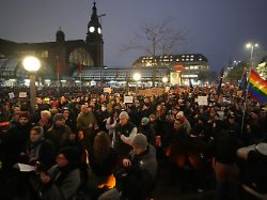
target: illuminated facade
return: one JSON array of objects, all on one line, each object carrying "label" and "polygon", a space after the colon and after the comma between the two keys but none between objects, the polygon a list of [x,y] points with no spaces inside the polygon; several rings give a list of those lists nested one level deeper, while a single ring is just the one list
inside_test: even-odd
[{"label": "illuminated facade", "polygon": [[133,63],[133,67],[136,68],[156,68],[154,69],[161,68],[168,68],[170,72],[170,81],[172,84],[176,84],[180,85],[185,84],[189,84],[189,80],[190,80],[195,84],[197,84],[199,78],[199,74],[207,72],[209,70],[208,59],[204,56],[200,54],[182,54],[178,55],[173,55],[149,56],[144,56],[139,58]]}]

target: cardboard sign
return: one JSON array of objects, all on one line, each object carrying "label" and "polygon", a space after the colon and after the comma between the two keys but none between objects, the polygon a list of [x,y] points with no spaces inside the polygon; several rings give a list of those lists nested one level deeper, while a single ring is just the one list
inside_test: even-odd
[{"label": "cardboard sign", "polygon": [[27,96],[27,92],[20,92],[19,94],[19,98],[26,98]]},{"label": "cardboard sign", "polygon": [[203,106],[207,106],[208,104],[208,96],[198,96],[197,101],[198,105]]},{"label": "cardboard sign", "polygon": [[132,97],[134,96],[124,96],[124,104],[131,103],[129,104],[133,103],[134,98]]},{"label": "cardboard sign", "polygon": [[104,88],[103,91],[105,93],[110,93],[108,94],[112,93],[112,88]]},{"label": "cardboard sign", "polygon": [[138,91],[138,95],[143,96],[147,96],[147,97],[151,96],[155,96],[153,95],[157,96],[161,95],[165,93],[165,88],[153,88],[149,89],[141,90]]},{"label": "cardboard sign", "polygon": [[9,93],[8,94],[10,99],[16,98],[15,97],[15,96],[13,92]]}]

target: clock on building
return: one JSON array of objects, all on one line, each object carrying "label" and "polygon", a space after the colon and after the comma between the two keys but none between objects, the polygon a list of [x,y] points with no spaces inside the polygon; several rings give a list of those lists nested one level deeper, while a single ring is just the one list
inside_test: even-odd
[{"label": "clock on building", "polygon": [[102,31],[100,27],[98,27],[98,32],[100,35]]},{"label": "clock on building", "polygon": [[92,34],[95,30],[95,27],[91,26],[90,28],[89,26],[89,30]]}]

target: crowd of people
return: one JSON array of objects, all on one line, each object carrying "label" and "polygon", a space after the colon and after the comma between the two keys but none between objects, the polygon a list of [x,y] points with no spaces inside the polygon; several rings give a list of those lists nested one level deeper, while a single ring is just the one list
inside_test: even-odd
[{"label": "crowd of people", "polygon": [[[216,182],[216,198],[220,200],[266,198],[267,190],[267,119],[266,108],[258,103],[250,96],[245,100],[244,94],[233,85],[225,85],[218,96],[216,88],[211,86],[190,88],[182,87],[172,88],[164,93],[150,96],[133,93],[129,94],[123,90],[108,94],[100,91],[87,91],[79,92],[69,89],[67,94],[63,94],[59,97],[52,92],[42,91],[38,93],[36,110],[30,110],[28,98],[9,98],[7,87],[1,95],[0,120],[0,185],[1,189],[0,194],[0,199],[40,199],[47,200],[98,199],[102,200],[115,199],[152,199],[162,171],[168,171],[167,179],[169,184],[175,185],[181,192],[194,191],[200,192],[207,189],[215,189],[212,184]],[[124,103],[125,94],[133,96],[133,102]],[[206,96],[207,102],[203,104],[197,100],[199,96]],[[31,170],[22,169],[25,163]]]}]

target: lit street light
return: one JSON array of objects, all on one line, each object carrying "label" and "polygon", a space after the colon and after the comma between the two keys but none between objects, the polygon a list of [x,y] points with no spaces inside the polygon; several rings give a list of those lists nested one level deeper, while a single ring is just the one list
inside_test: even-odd
[{"label": "lit street light", "polygon": [[246,48],[249,49],[250,49],[250,62],[252,69],[253,67],[253,58],[254,48],[258,48],[259,46],[259,44],[257,43],[252,43],[250,42],[246,44]]},{"label": "lit street light", "polygon": [[[246,48],[250,50],[250,64],[248,73],[248,77],[250,77],[251,69],[253,69],[254,68],[253,63],[253,58],[254,48],[258,48],[259,46],[259,44],[257,43],[252,43],[250,42],[246,44]],[[249,87],[250,86],[249,81],[246,88],[246,90],[244,104],[242,119],[241,126],[241,134],[243,134],[244,129],[245,115],[247,107],[247,99]]]},{"label": "lit street light", "polygon": [[168,77],[164,76],[165,77],[162,77],[163,86],[165,86],[168,82],[169,81]]},{"label": "lit street light", "polygon": [[24,58],[22,63],[24,68],[28,73],[29,71],[30,83],[30,97],[31,111],[33,112],[35,110],[36,98],[36,92],[35,81],[36,77],[35,76],[37,71],[40,69],[41,65],[40,60],[37,58],[32,56],[28,56]]},{"label": "lit street light", "polygon": [[142,80],[141,79],[141,74],[137,72],[133,74],[133,80],[136,81],[136,92],[138,89],[138,81]]}]

